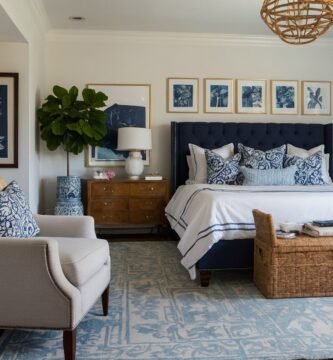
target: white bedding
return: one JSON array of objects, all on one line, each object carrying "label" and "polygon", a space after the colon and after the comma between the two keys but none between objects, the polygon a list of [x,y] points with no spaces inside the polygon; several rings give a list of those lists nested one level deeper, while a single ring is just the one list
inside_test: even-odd
[{"label": "white bedding", "polygon": [[242,186],[197,184],[180,186],[169,202],[166,208],[166,215],[171,226],[181,238],[178,247],[183,256],[181,263],[189,271],[191,279],[196,278],[195,264],[211,247],[215,243],[221,239],[231,240],[236,239],[255,238],[255,228],[252,214],[252,210],[256,208],[273,215],[274,221],[277,226],[283,222],[291,222],[304,223],[316,219],[322,220],[333,219],[333,185],[310,186]]}]

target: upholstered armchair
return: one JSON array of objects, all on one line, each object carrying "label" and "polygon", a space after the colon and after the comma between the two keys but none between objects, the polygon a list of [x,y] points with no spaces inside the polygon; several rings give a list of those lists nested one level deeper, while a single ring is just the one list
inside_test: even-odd
[{"label": "upholstered armchair", "polygon": [[0,328],[24,328],[47,329],[59,329],[63,330],[64,351],[66,360],[74,360],[76,349],[76,329],[81,320],[101,295],[104,315],[108,314],[108,293],[110,278],[110,260],[109,247],[107,241],[96,238],[93,218],[88,216],[68,216],[34,215],[41,232],[37,237],[29,238],[12,238],[4,237],[0,238]]}]

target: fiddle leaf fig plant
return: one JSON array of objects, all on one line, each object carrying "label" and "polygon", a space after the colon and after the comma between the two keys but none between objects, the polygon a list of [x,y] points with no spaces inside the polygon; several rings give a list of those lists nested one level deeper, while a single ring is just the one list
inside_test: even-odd
[{"label": "fiddle leaf fig plant", "polygon": [[46,141],[47,148],[52,151],[62,146],[67,154],[67,176],[69,176],[69,153],[78,154],[82,152],[85,147],[89,145],[94,146],[100,145],[107,132],[106,121],[106,115],[100,108],[106,106],[105,102],[108,98],[103,92],[97,92],[93,89],[86,88],[82,90],[82,100],[78,100],[79,90],[75,85],[68,90],[58,85],[53,87],[53,93],[46,98],[46,102],[37,110],[37,117],[40,124],[40,128],[41,138]]}]

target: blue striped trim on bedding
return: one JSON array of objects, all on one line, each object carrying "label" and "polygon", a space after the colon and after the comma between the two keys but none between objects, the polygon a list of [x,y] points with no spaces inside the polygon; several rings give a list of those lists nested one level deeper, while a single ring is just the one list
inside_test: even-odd
[{"label": "blue striped trim on bedding", "polygon": [[[239,193],[246,192],[250,193],[263,192],[268,192],[275,193],[279,192],[283,193],[288,192],[318,192],[318,186],[314,186],[310,188],[309,186],[305,188],[299,187],[290,186],[290,189],[277,189],[273,186],[268,188],[262,189],[246,189],[242,188],[236,189],[233,186],[233,189],[219,189],[208,187],[201,188],[194,191],[190,196],[186,202],[179,218],[179,220],[175,218],[172,214],[166,212],[166,216],[167,215],[176,222],[175,226],[180,226],[185,232],[189,224],[185,221],[184,217],[192,202],[197,195],[204,191],[217,192],[235,192]],[[255,231],[255,223],[228,223],[219,223],[213,224],[202,230],[198,233],[195,241],[187,251],[183,254],[183,258],[201,241],[213,233],[219,232],[232,231]],[[328,187],[320,186],[320,192],[333,192],[333,187]],[[193,268],[194,264],[188,269]]]}]

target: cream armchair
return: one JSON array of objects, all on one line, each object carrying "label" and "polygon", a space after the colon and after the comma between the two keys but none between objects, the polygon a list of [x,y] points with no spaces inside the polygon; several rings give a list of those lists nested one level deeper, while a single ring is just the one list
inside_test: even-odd
[{"label": "cream armchair", "polygon": [[96,301],[98,297],[102,295],[103,314],[108,315],[108,293],[110,278],[110,262],[109,247],[107,241],[96,238],[93,218],[88,216],[69,216],[35,215],[36,220],[41,230],[39,236],[34,238],[0,238],[0,328],[18,328],[59,329],[63,330],[63,339],[65,360],[74,360],[76,349],[76,329],[78,324]]}]

